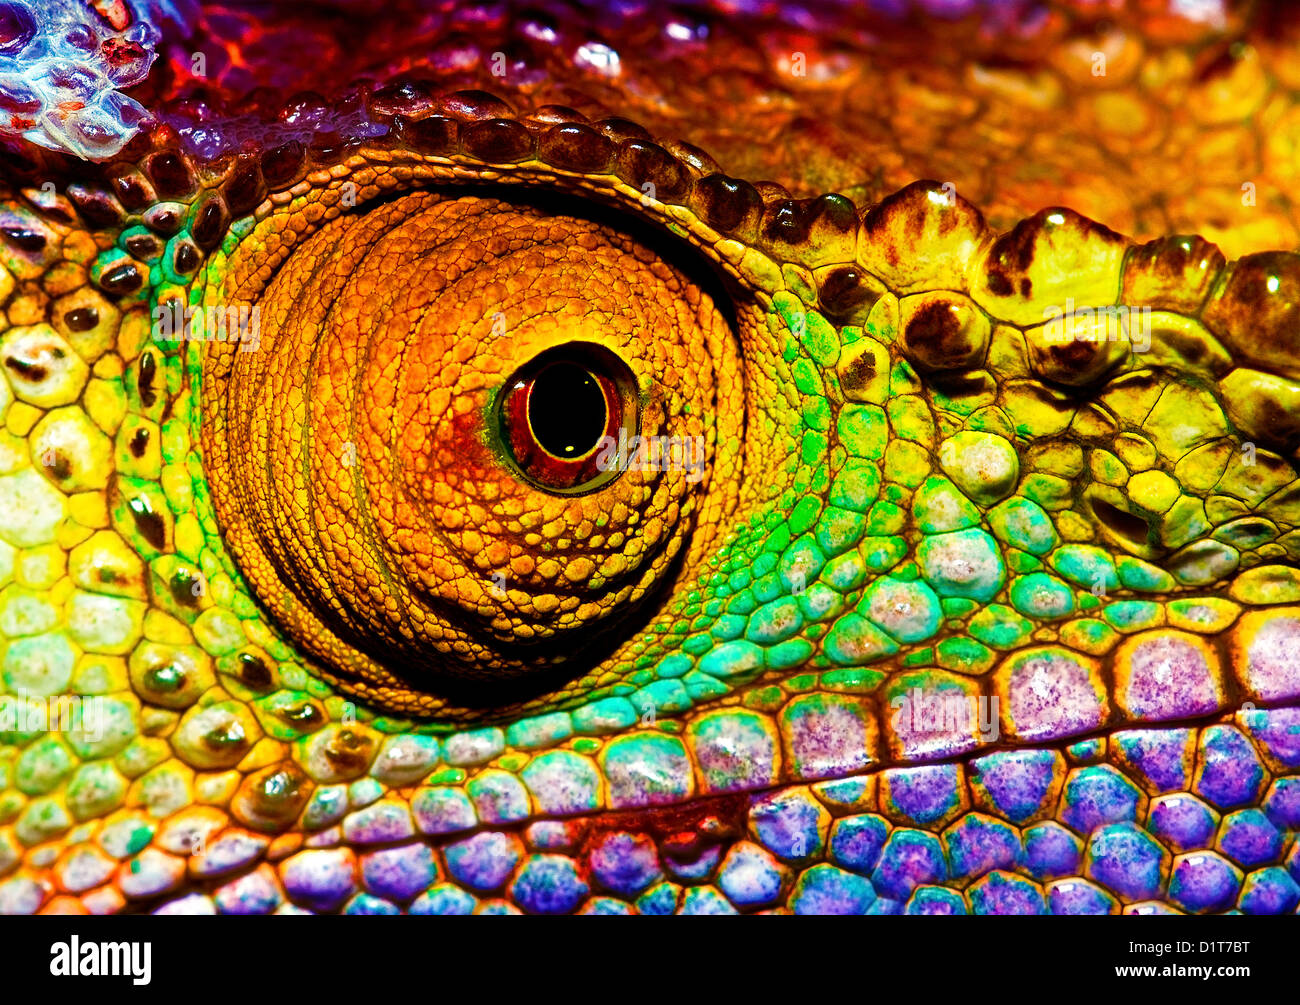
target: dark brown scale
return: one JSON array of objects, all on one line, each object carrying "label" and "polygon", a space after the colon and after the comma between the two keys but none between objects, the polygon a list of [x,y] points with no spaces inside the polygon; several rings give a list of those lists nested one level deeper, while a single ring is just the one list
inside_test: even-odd
[{"label": "dark brown scale", "polygon": [[195,181],[183,156],[175,151],[167,151],[153,155],[146,163],[146,170],[159,196],[166,199],[186,197],[194,191]]},{"label": "dark brown scale", "polygon": [[288,827],[298,818],[311,793],[312,783],[300,766],[289,759],[269,766],[245,778],[232,802],[232,812],[243,824],[262,830],[282,830]]},{"label": "dark brown scale", "polygon": [[130,294],[140,289],[143,284],[143,278],[135,263],[127,262],[109,269],[100,275],[99,286],[107,293],[114,296],[121,296]]},{"label": "dark brown scale", "polygon": [[137,529],[148,543],[158,550],[164,549],[166,542],[166,527],[162,516],[153,510],[147,498],[143,496],[139,496],[130,500],[128,505]]},{"label": "dark brown scale", "polygon": [[1018,279],[1033,263],[1036,240],[1042,229],[1041,213],[1017,224],[1011,231],[998,237],[990,250],[988,261],[988,283],[992,292],[1000,296],[1010,296],[1019,285]]},{"label": "dark brown scale", "polygon": [[719,173],[721,169],[717,162],[709,155],[698,147],[680,140],[663,143],[665,149],[677,160],[697,176],[705,176]]},{"label": "dark brown scale", "polygon": [[594,128],[615,143],[620,143],[627,140],[651,140],[651,135],[647,130],[638,124],[629,120],[618,117],[610,117],[593,123]]},{"label": "dark brown scale", "polygon": [[809,203],[803,200],[788,199],[775,203],[764,216],[763,237],[770,243],[781,242],[792,246],[806,241],[814,220]]},{"label": "dark brown scale", "polygon": [[233,216],[238,217],[251,213],[263,199],[265,190],[261,173],[258,164],[251,159],[244,159],[235,169],[223,188],[223,193],[228,209]]},{"label": "dark brown scale", "polygon": [[847,391],[856,391],[867,387],[877,378],[877,369],[875,357],[870,353],[864,352],[850,357],[846,365],[840,370],[839,375],[841,386]]},{"label": "dark brown scale", "polygon": [[57,481],[67,480],[72,474],[72,466],[67,456],[58,451],[51,451],[49,455],[43,459],[43,463]]},{"label": "dark brown scale", "polygon": [[157,368],[154,354],[147,352],[140,357],[137,386],[139,396],[142,403],[146,408],[152,407],[156,400],[156,392],[153,385],[157,375]]},{"label": "dark brown scale", "polygon": [[129,442],[129,449],[133,456],[137,458],[142,458],[146,451],[149,443],[150,435],[148,429],[144,427],[138,427]]},{"label": "dark brown scale", "polygon": [[615,156],[615,170],[619,177],[629,184],[643,190],[646,183],[652,184],[654,188],[651,198],[662,201],[679,199],[687,193],[690,185],[689,175],[680,162],[659,145],[642,140],[624,140],[618,147]]},{"label": "dark brown scale", "polygon": [[41,365],[24,360],[14,356],[8,356],[5,362],[7,367],[22,379],[32,383],[38,383],[46,379],[48,372],[47,368]]},{"label": "dark brown scale", "polygon": [[586,173],[606,173],[613,154],[613,146],[608,139],[589,126],[574,123],[552,126],[543,133],[539,142],[539,154],[542,159],[553,166],[567,170]]},{"label": "dark brown scale", "polygon": [[239,660],[239,680],[250,688],[261,691],[270,689],[273,682],[271,673],[264,660],[255,653],[240,653]]},{"label": "dark brown scale", "polygon": [[179,232],[183,224],[183,207],[177,204],[160,204],[150,208],[143,216],[142,221],[149,229],[163,237],[170,237]]},{"label": "dark brown scale", "polygon": [[534,139],[525,126],[512,120],[500,119],[488,119],[465,128],[462,138],[462,146],[466,152],[479,159],[492,163],[511,163],[529,159],[534,156]]},{"label": "dark brown scale", "polygon": [[83,218],[94,228],[107,228],[119,226],[125,213],[121,205],[109,192],[91,189],[79,184],[71,184],[67,190],[68,197]]},{"label": "dark brown scale", "polygon": [[364,769],[370,762],[371,740],[344,727],[324,747],[325,756],[339,769],[340,773],[353,773]]},{"label": "dark brown scale", "polygon": [[70,224],[75,223],[75,215],[72,211],[70,203],[56,194],[52,194],[43,190],[25,193],[27,201],[46,219],[57,223]]},{"label": "dark brown scale", "polygon": [[721,174],[714,174],[697,181],[693,189],[693,202],[702,219],[710,226],[723,233],[734,233],[749,219],[756,221],[762,216],[762,201],[757,189],[750,183]]},{"label": "dark brown scale", "polygon": [[433,88],[427,81],[410,79],[391,83],[372,92],[369,97],[369,106],[373,115],[380,116],[410,115],[427,109],[433,102]]},{"label": "dark brown scale", "polygon": [[1085,340],[1072,340],[1067,342],[1050,344],[1047,351],[1054,365],[1056,374],[1060,375],[1084,373],[1090,369],[1099,353],[1103,351],[1101,344]]},{"label": "dark brown scale", "polygon": [[197,608],[202,591],[201,587],[196,591],[196,584],[201,584],[201,580],[194,578],[188,571],[180,570],[174,574],[169,584],[169,590],[175,602],[182,607]]},{"label": "dark brown scale", "polygon": [[267,186],[273,189],[284,187],[297,180],[302,170],[306,157],[306,148],[300,141],[292,140],[263,153],[261,160],[261,170]]},{"label": "dark brown scale", "polygon": [[79,332],[88,331],[96,327],[99,322],[98,310],[93,307],[80,307],[67,311],[64,315],[64,322],[70,331]]},{"label": "dark brown scale", "polygon": [[571,107],[557,104],[548,104],[538,107],[524,116],[523,121],[534,124],[550,126],[572,124],[585,124],[589,122],[588,117]]},{"label": "dark brown scale", "polygon": [[334,131],[316,133],[311,140],[309,151],[313,164],[320,166],[338,163],[351,150],[361,146],[365,141],[359,138]]},{"label": "dark brown scale", "polygon": [[810,210],[815,226],[819,229],[824,228],[829,231],[843,234],[856,233],[859,225],[857,210],[853,202],[846,197],[836,193],[828,193],[811,200]]},{"label": "dark brown scale", "polygon": [[218,199],[212,198],[197,211],[191,231],[191,235],[195,243],[204,250],[210,250],[219,244],[225,230],[226,218],[224,207]]},{"label": "dark brown scale", "polygon": [[912,317],[907,326],[905,338],[908,347],[919,362],[936,369],[951,365],[951,361],[964,356],[969,349],[960,320],[952,311],[949,303],[942,301],[933,301],[923,305]]},{"label": "dark brown scale", "polygon": [[458,143],[458,123],[453,119],[438,115],[431,116],[415,121],[399,115],[394,118],[393,126],[395,136],[404,144],[416,152],[432,155],[448,155],[456,152]]},{"label": "dark brown scale", "polygon": [[513,118],[514,110],[508,103],[495,96],[481,90],[463,90],[444,96],[440,102],[442,113],[465,122],[478,122],[492,119]]},{"label": "dark brown scale", "polygon": [[8,225],[0,228],[6,240],[24,252],[33,253],[43,250],[48,242],[45,234],[38,230],[18,225]]},{"label": "dark brown scale", "polygon": [[154,148],[154,137],[150,130],[145,129],[140,131],[125,144],[118,156],[124,163],[139,164]]},{"label": "dark brown scale", "polygon": [[173,264],[176,272],[182,275],[187,275],[196,269],[199,263],[199,255],[197,251],[191,244],[184,242],[179,242],[175,248]]},{"label": "dark brown scale", "polygon": [[322,96],[315,92],[300,92],[290,97],[284,104],[279,113],[279,119],[286,124],[297,126],[304,125],[314,125],[329,113],[329,106]]},{"label": "dark brown scale", "polygon": [[161,250],[159,243],[152,235],[136,234],[129,238],[125,243],[126,249],[133,257],[144,260],[148,260],[157,256]]},{"label": "dark brown scale", "polygon": [[143,176],[137,172],[116,176],[111,179],[111,184],[120,203],[129,211],[140,212],[158,200],[157,196]]},{"label": "dark brown scale", "polygon": [[320,710],[310,702],[305,701],[299,703],[280,707],[277,711],[277,715],[282,721],[294,726],[314,729],[323,722],[323,716]]},{"label": "dark brown scale", "polygon": [[821,284],[819,295],[822,306],[832,315],[838,317],[848,316],[866,303],[871,298],[870,290],[865,286],[863,273],[853,265],[833,270]]}]

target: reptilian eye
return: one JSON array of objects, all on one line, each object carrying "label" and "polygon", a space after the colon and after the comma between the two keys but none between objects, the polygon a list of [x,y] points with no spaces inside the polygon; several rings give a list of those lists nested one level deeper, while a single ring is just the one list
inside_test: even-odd
[{"label": "reptilian eye", "polygon": [[505,447],[522,477],[545,490],[560,494],[577,494],[592,491],[620,476],[622,468],[616,445],[639,433],[639,410],[635,380],[625,364],[615,355],[597,345],[575,345],[544,352],[507,380],[500,401],[501,436]]},{"label": "reptilian eye", "polygon": [[210,300],[259,308],[259,343],[213,342],[203,350],[203,437],[212,500],[226,543],[261,603],[331,680],[365,699],[405,711],[498,706],[580,676],[659,613],[686,565],[704,555],[722,521],[696,533],[701,510],[727,511],[739,463],[738,436],[719,444],[718,425],[742,428],[744,408],[737,339],[708,275],[682,262],[679,245],[631,221],[573,200],[511,202],[478,194],[419,191],[305,225],[302,217],[266,218],[246,237]]}]

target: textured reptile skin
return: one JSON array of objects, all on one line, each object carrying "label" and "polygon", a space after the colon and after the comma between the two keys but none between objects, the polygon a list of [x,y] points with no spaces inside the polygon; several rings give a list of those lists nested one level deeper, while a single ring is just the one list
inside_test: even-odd
[{"label": "textured reptile skin", "polygon": [[[1300,899],[1300,260],[1297,256],[1298,36],[1282,6],[1097,12],[1091,3],[816,13],[759,4],[743,17],[703,5],[669,11],[341,4],[310,10],[104,5],[100,14],[63,0],[42,9],[0,4],[0,656],[0,913],[1295,913]],[[511,390],[539,357],[577,347],[643,433],[677,438],[681,451],[588,484],[511,425]]]}]

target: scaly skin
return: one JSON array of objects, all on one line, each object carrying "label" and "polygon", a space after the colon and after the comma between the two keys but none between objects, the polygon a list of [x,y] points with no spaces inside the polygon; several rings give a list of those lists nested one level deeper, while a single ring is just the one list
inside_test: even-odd
[{"label": "scaly skin", "polygon": [[[590,28],[573,12],[554,36],[474,19],[379,40],[377,23],[300,74],[368,72],[369,138],[349,140],[356,115],[306,149],[267,126],[239,155],[208,161],[157,126],[99,165],[29,147],[1,176],[0,635],[0,912],[198,912],[1218,912],[1293,913],[1300,899],[1300,483],[1300,261],[1294,247],[1298,69],[1284,25],[1234,12],[1217,28],[1162,15],[1120,15],[1106,35],[1060,9],[1034,28],[976,43],[941,22],[870,45],[844,22],[822,34],[714,21],[707,41],[669,42],[641,24]],[[541,352],[581,341],[621,358],[638,390],[642,431],[701,438],[704,473],[632,470],[584,495],[559,495],[521,479],[496,421],[509,376]],[[262,308],[258,345],[155,338],[154,310],[173,304]],[[1049,317],[1072,306],[1151,308],[1149,338],[1053,343]],[[227,85],[268,57],[219,36],[204,24]],[[55,731],[29,719],[61,696],[98,702]],[[910,715],[917,695],[992,718],[935,723]],[[581,41],[600,37],[623,55],[617,73],[597,72]],[[153,85],[159,109],[187,86],[177,63]],[[440,87],[383,86],[418,67]]]}]

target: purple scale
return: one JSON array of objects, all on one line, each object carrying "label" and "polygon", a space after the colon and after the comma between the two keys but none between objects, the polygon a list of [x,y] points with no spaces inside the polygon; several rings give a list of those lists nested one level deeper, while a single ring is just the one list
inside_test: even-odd
[{"label": "purple scale", "polygon": [[880,816],[869,814],[845,817],[836,822],[831,834],[830,847],[830,858],[838,865],[859,873],[869,873],[876,865],[880,852],[889,833],[889,824]]},{"label": "purple scale", "polygon": [[827,823],[825,810],[808,794],[802,791],[793,791],[755,800],[750,812],[751,823],[760,842],[781,859],[800,859],[819,854],[824,846],[823,828]]},{"label": "purple scale", "polygon": [[215,889],[212,896],[217,909],[222,915],[262,915],[269,914],[282,904],[283,898],[277,884],[274,871],[265,866],[250,872]]},{"label": "purple scale", "polygon": [[529,814],[529,798],[523,785],[515,776],[503,771],[490,770],[483,773],[467,784],[467,790],[480,820],[490,824],[509,823],[525,819]]},{"label": "purple scale", "polygon": [[572,850],[576,843],[574,833],[569,823],[561,821],[536,821],[528,826],[524,832],[525,839],[531,850],[551,851]]},{"label": "purple scale", "polygon": [[545,915],[567,914],[573,912],[589,894],[589,887],[578,871],[575,862],[566,856],[551,854],[535,854],[528,859],[510,887],[511,899],[528,912]]},{"label": "purple scale", "polygon": [[1247,686],[1265,702],[1283,701],[1300,697],[1300,661],[1294,656],[1300,644],[1300,618],[1279,615],[1271,618],[1259,630],[1250,644],[1247,655],[1247,665],[1242,672]]},{"label": "purple scale", "polygon": [[1082,843],[1079,838],[1066,828],[1052,820],[1027,828],[1023,836],[1024,850],[1024,865],[1031,875],[1040,880],[1073,875],[1077,873],[1082,855]]},{"label": "purple scale", "polygon": [[1277,761],[1288,767],[1300,767],[1300,706],[1282,708],[1252,710],[1241,713],[1241,721],[1252,737]]},{"label": "purple scale", "polygon": [[1219,819],[1218,815],[1200,799],[1187,793],[1175,793],[1155,798],[1151,803],[1147,824],[1149,831],[1176,852],[1180,852],[1209,847],[1217,830]]},{"label": "purple scale", "polygon": [[411,810],[420,833],[435,835],[451,833],[472,828],[478,823],[473,806],[465,792],[457,788],[445,787],[421,788],[412,800]]},{"label": "purple scale", "polygon": [[1050,651],[1036,654],[1017,663],[1001,686],[998,696],[1005,703],[1017,737],[1031,741],[1054,740],[1096,731],[1106,723],[1110,714],[1108,703],[1095,680],[1067,652]]},{"label": "purple scale", "polygon": [[1136,644],[1131,656],[1130,673],[1123,703],[1131,716],[1139,720],[1154,721],[1196,717],[1217,711],[1221,705],[1221,688],[1200,649],[1182,638],[1160,635]]},{"label": "purple scale", "polygon": [[1300,829],[1300,777],[1275,779],[1264,799],[1263,808],[1269,819],[1279,828],[1294,830]]},{"label": "purple scale", "polygon": [[1063,791],[1061,819],[1082,836],[1086,836],[1099,826],[1135,819],[1142,794],[1133,783],[1112,766],[1103,765],[1076,769],[1068,778]]},{"label": "purple scale", "polygon": [[866,878],[822,863],[809,869],[800,876],[790,899],[790,907],[796,915],[863,915],[876,899],[876,892]]},{"label": "purple scale", "polygon": [[974,772],[972,783],[976,790],[986,794],[991,808],[1015,823],[1024,822],[1040,811],[1052,788],[1058,769],[1062,762],[1059,754],[1049,750],[1014,750],[994,753],[977,758],[971,762]]},{"label": "purple scale", "polygon": [[184,895],[168,902],[151,912],[154,916],[209,916],[217,914],[217,910],[211,897],[196,892]]},{"label": "purple scale", "polygon": [[344,908],[342,912],[345,916],[393,916],[402,914],[401,909],[390,902],[366,893],[361,893],[353,897]]},{"label": "purple scale", "polygon": [[1141,772],[1146,779],[1162,792],[1185,790],[1189,783],[1189,759],[1187,754],[1194,741],[1194,731],[1190,729],[1146,729],[1120,731],[1112,739],[1123,758]]},{"label": "purple scale", "polygon": [[356,891],[355,874],[355,857],[350,849],[341,848],[326,850],[304,850],[287,859],[280,870],[285,888],[291,898],[318,909],[331,909],[341,904]]},{"label": "purple scale", "polygon": [[916,886],[941,882],[946,876],[946,865],[940,841],[933,835],[922,831],[907,829],[897,829],[889,837],[881,854],[881,859],[871,877],[872,885],[879,895],[905,901]]},{"label": "purple scale", "polygon": [[1291,913],[1300,903],[1300,886],[1282,867],[1274,866],[1253,872],[1247,876],[1238,903],[1240,908],[1245,914],[1268,915],[1279,915]]},{"label": "purple scale", "polygon": [[698,881],[705,880],[712,876],[717,867],[722,855],[721,845],[713,844],[706,846],[690,857],[666,855],[663,862],[668,873],[675,878],[687,881]]},{"label": "purple scale", "polygon": [[1218,808],[1229,808],[1254,803],[1258,798],[1265,776],[1254,750],[1245,736],[1234,727],[1222,725],[1209,726],[1202,732],[1199,753],[1199,767],[1196,790]]},{"label": "purple scale", "polygon": [[947,855],[950,877],[957,879],[971,879],[997,870],[1014,868],[1021,860],[1023,853],[1019,838],[1014,829],[1002,821],[977,813],[969,813],[945,832],[943,838]]},{"label": "purple scale", "polygon": [[458,916],[472,915],[477,904],[476,898],[450,883],[443,883],[430,889],[416,899],[409,907],[409,913],[413,915]]},{"label": "purple scale", "polygon": [[655,843],[648,835],[623,832],[604,834],[589,854],[588,861],[593,877],[610,891],[628,897],[636,896],[663,876]]},{"label": "purple scale", "polygon": [[345,817],[342,824],[344,836],[349,843],[362,845],[393,842],[411,837],[415,833],[410,812],[406,804],[392,800],[385,800],[371,804]]},{"label": "purple scale", "polygon": [[453,877],[464,885],[480,891],[489,891],[499,889],[513,871],[524,853],[522,842],[513,834],[498,832],[481,832],[461,841],[449,845],[443,850],[446,864]]},{"label": "purple scale", "polygon": [[719,873],[718,885],[731,902],[740,907],[763,907],[774,903],[779,896],[783,885],[784,871],[778,861],[765,849],[750,842],[737,842],[729,851]]},{"label": "purple scale", "polygon": [[960,893],[943,887],[933,886],[923,886],[916,889],[907,903],[905,911],[906,915],[939,916],[948,916],[965,915],[969,913]]},{"label": "purple scale", "polygon": [[634,910],[627,903],[608,897],[598,897],[589,899],[577,913],[581,916],[627,916],[635,914]]},{"label": "purple scale", "polygon": [[1233,812],[1224,818],[1217,848],[1244,869],[1276,861],[1282,851],[1282,836],[1266,815],[1259,809],[1251,808]]},{"label": "purple scale", "polygon": [[1048,913],[1042,892],[1037,885],[1019,876],[997,870],[972,885],[967,894],[974,915],[1042,915]]},{"label": "purple scale", "polygon": [[1169,884],[1169,900],[1181,908],[1193,912],[1221,910],[1231,907],[1235,900],[1242,881],[1241,872],[1215,852],[1194,852],[1175,861]]},{"label": "purple scale", "polygon": [[397,847],[371,852],[362,856],[360,861],[363,884],[370,893],[394,901],[407,901],[421,893],[438,879],[438,869],[433,850],[423,843],[412,843]]},{"label": "purple scale", "polygon": [[961,768],[959,764],[942,764],[916,767],[891,769],[884,773],[883,788],[889,807],[907,822],[923,826],[940,819],[960,803],[963,783]]},{"label": "purple scale", "polygon": [[1048,901],[1051,915],[1107,915],[1113,912],[1117,904],[1114,898],[1093,883],[1081,879],[1073,878],[1052,883],[1048,891]]},{"label": "purple scale", "polygon": [[1157,897],[1161,890],[1167,855],[1157,842],[1130,821],[1105,826],[1094,832],[1089,842],[1086,874],[1091,878],[1127,900],[1138,901]]},{"label": "purple scale", "polygon": [[904,902],[888,898],[876,898],[864,913],[868,916],[887,916],[902,915],[905,906]]},{"label": "purple scale", "polygon": [[199,856],[192,861],[191,867],[196,875],[206,877],[216,876],[249,865],[258,859],[269,844],[269,838],[241,830],[231,830],[222,834]]},{"label": "purple scale", "polygon": [[739,914],[721,893],[711,887],[692,887],[686,891],[679,913],[685,916],[721,916]]}]

